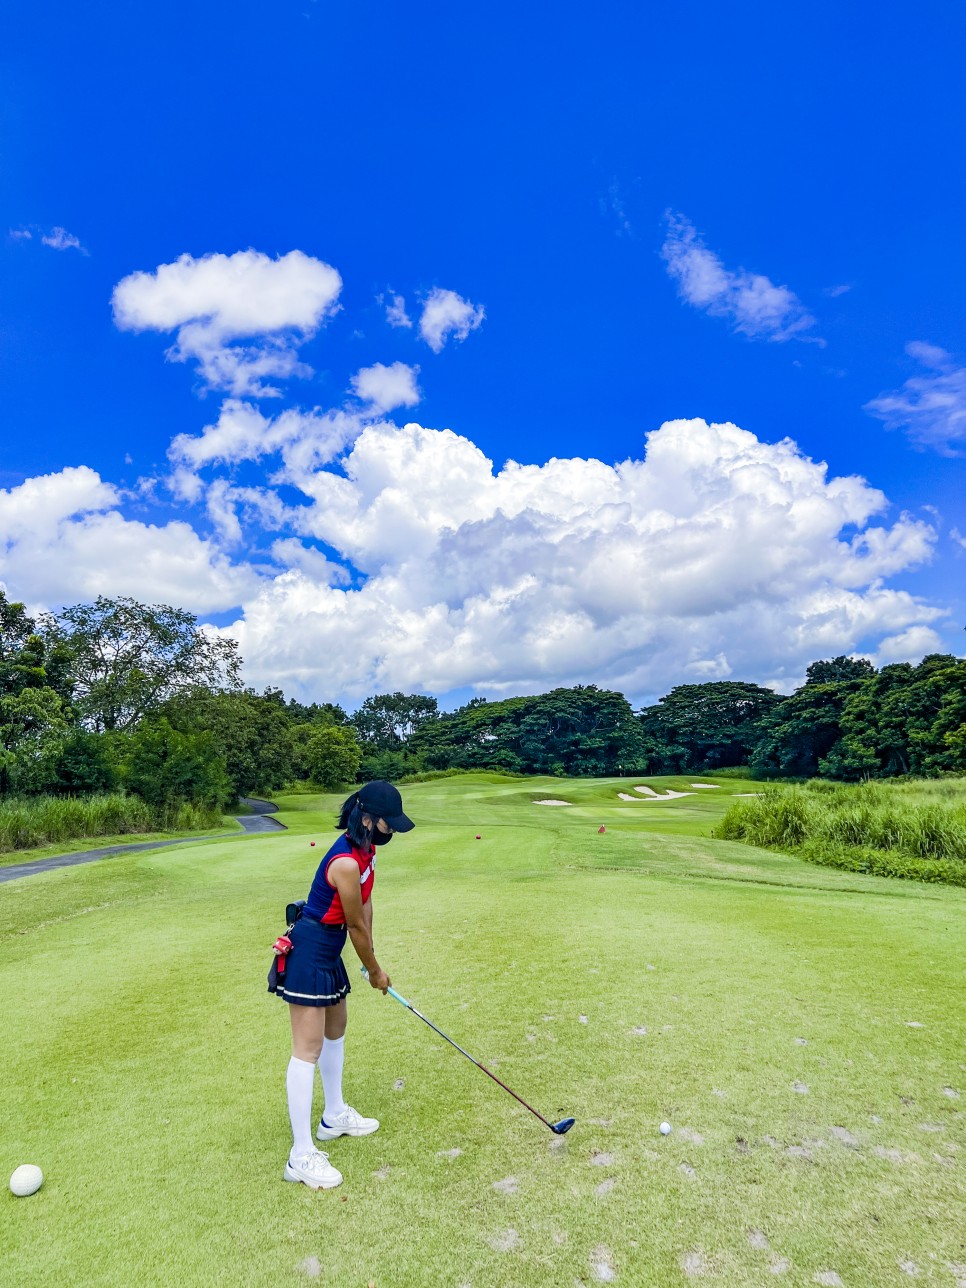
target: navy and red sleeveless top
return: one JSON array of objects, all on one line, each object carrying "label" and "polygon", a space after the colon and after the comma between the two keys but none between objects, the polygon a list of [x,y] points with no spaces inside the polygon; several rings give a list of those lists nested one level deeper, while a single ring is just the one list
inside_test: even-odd
[{"label": "navy and red sleeveless top", "polygon": [[370,900],[375,874],[375,852],[367,853],[354,847],[346,834],[336,840],[322,859],[318,868],[306,904],[305,913],[323,923],[341,925],[346,920],[338,891],[330,884],[327,878],[329,864],[336,858],[348,857],[354,860],[359,867],[361,894],[363,905]]}]

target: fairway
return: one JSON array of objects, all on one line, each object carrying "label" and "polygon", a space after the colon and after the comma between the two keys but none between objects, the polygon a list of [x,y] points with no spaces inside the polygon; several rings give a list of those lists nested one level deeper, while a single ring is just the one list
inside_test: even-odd
[{"label": "fairway", "polygon": [[[373,1137],[332,1141],[328,1152],[346,1180],[337,1190],[315,1192],[280,1180],[290,1141],[284,1086],[289,1044],[287,1008],[264,990],[271,949],[289,899],[305,897],[319,856],[332,839],[336,797],[277,797],[286,833],[129,855],[10,882],[0,893],[0,972],[4,997],[0,1145],[5,1178],[21,1162],[39,1163],[47,1179],[34,1198],[0,1197],[0,1260],[3,1283],[421,1286],[773,1284],[882,1288],[894,1284],[966,1285],[966,891],[848,874],[710,836],[734,796],[759,789],[738,779],[511,779],[482,773],[404,787],[404,805],[418,827],[381,852],[373,904],[375,951],[399,992],[550,1119],[576,1116],[575,1128],[559,1139],[403,1008],[364,985],[350,944],[344,953],[351,980],[345,1085],[348,1102],[383,1124]],[[689,794],[664,800],[619,798],[642,785]]]}]

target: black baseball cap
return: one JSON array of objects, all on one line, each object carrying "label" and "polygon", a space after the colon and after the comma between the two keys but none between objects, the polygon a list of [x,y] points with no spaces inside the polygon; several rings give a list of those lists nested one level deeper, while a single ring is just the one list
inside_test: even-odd
[{"label": "black baseball cap", "polygon": [[376,780],[364,786],[358,793],[358,800],[364,811],[374,818],[382,818],[394,832],[407,832],[416,826],[403,811],[401,796],[397,788],[387,781]]}]

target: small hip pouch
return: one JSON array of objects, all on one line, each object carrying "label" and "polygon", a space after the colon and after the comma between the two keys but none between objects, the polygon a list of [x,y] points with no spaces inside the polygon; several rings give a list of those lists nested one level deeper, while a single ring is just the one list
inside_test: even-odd
[{"label": "small hip pouch", "polygon": [[286,907],[286,916],[287,928],[286,933],[278,937],[273,946],[273,960],[267,977],[268,991],[274,994],[284,980],[287,963],[287,957],[293,946],[290,936],[292,929],[301,916],[306,903],[304,899],[289,903]]}]

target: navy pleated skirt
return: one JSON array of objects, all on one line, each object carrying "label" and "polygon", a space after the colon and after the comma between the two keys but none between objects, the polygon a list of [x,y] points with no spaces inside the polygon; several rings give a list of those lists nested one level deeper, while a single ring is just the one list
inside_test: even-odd
[{"label": "navy pleated skirt", "polygon": [[285,975],[278,977],[275,994],[290,1004],[313,1007],[323,1007],[338,1004],[351,990],[348,975],[340,956],[347,937],[345,925],[329,927],[303,914],[289,933],[293,946],[286,958]]}]

